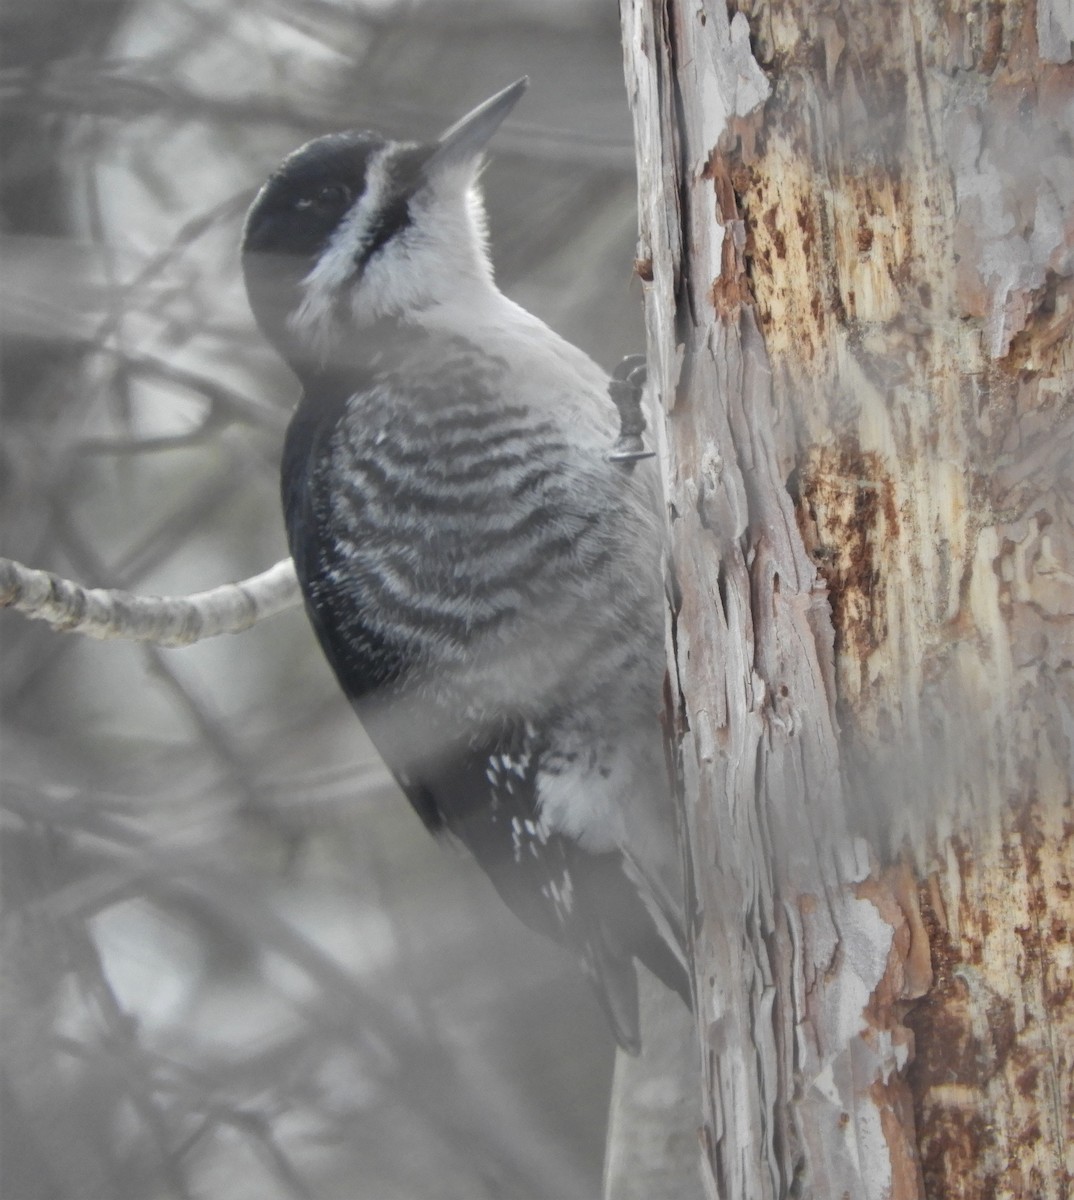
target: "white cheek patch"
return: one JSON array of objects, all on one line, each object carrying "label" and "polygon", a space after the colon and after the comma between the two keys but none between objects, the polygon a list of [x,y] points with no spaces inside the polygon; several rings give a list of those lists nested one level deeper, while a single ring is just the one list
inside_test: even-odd
[{"label": "white cheek patch", "polygon": [[287,321],[292,333],[326,359],[335,341],[346,329],[367,327],[381,318],[416,312],[435,304],[449,302],[474,281],[491,284],[492,275],[486,251],[484,211],[471,164],[444,171],[415,193],[410,201],[410,221],[358,268],[380,217],[392,197],[392,163],[400,151],[414,148],[408,144],[387,146],[370,159],[364,192],[340,223],[302,283],[302,299]]},{"label": "white cheek patch", "polygon": [[419,308],[423,291],[420,246],[412,226],[394,236],[390,243],[374,254],[365,267],[362,287],[354,290],[350,299],[350,314],[355,325],[360,326],[371,324],[383,316]]},{"label": "white cheek patch", "polygon": [[316,263],[302,282],[302,301],[288,319],[288,326],[304,343],[325,350],[329,347],[334,326],[338,320],[338,302],[357,272],[362,252],[390,184],[390,161],[397,147],[385,147],[370,159],[363,194],[346,214],[322,251]]},{"label": "white cheek patch", "polygon": [[367,324],[385,316],[417,311],[438,303],[448,303],[475,278],[490,283],[492,275],[485,245],[485,213],[470,166],[449,174],[445,172],[419,191],[410,199],[410,224],[372,257],[365,269],[361,287],[355,290],[351,300],[351,316],[357,325]]}]

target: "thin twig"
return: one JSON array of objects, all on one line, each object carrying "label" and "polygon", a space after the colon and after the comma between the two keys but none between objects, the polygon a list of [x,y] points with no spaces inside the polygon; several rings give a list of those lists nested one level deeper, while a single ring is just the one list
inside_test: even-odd
[{"label": "thin twig", "polygon": [[292,561],[285,558],[260,575],[189,596],[169,597],[141,596],[120,590],[90,589],[52,574],[0,557],[0,608],[11,607],[31,619],[45,620],[57,631],[76,632],[99,639],[122,639],[151,642],[163,646],[185,646],[220,634],[241,632],[261,620],[295,606],[300,599]]}]

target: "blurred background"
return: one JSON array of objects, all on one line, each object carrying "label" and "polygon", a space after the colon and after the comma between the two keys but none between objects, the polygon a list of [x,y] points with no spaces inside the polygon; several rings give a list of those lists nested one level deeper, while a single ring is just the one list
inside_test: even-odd
[{"label": "blurred background", "polygon": [[[469,860],[429,838],[372,754],[297,611],[240,634],[177,651],[74,639],[0,613],[3,655],[1,1128],[3,1200],[272,1200],[290,1197],[349,1200],[589,1200],[598,1196],[613,1045],[575,963],[518,924]],[[150,593],[188,593],[261,571],[285,554],[277,494],[277,459],[296,384],[257,334],[242,296],[237,250],[242,215],[257,186],[284,153],[322,131],[362,125],[407,138],[430,138],[473,105],[525,72],[532,89],[497,136],[485,178],[497,275],[503,289],[608,366],[643,345],[639,287],[630,285],[635,239],[634,166],[615,6],[604,0],[304,0],[8,0],[0,11],[2,553],[90,584]]]}]

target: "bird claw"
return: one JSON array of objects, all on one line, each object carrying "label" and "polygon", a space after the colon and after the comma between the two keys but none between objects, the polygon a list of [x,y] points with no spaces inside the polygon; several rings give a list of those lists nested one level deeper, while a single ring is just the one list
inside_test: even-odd
[{"label": "bird claw", "polygon": [[628,382],[639,387],[644,385],[647,375],[647,361],[645,356],[641,354],[632,354],[624,357],[616,367],[612,374],[613,381]]},{"label": "bird claw", "polygon": [[609,395],[616,407],[620,418],[620,433],[608,457],[609,461],[630,466],[635,462],[655,456],[654,452],[645,448],[642,436],[647,425],[641,403],[647,378],[647,366],[645,356],[636,354],[627,356],[616,366],[608,386]]}]

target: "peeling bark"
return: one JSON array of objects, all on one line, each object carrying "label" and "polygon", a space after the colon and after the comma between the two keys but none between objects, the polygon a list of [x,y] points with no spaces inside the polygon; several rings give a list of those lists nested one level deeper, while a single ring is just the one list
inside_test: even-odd
[{"label": "peeling bark", "polygon": [[638,139],[650,370],[665,412],[657,427],[670,511],[675,595],[668,646],[677,686],[673,716],[698,914],[694,929],[709,1194],[724,1197],[1069,1196],[1074,1175],[1074,992],[1071,761],[1074,721],[1074,78],[1069,4],[858,1],[833,5],[744,0],[733,15],[714,0],[624,2],[627,73]]}]

